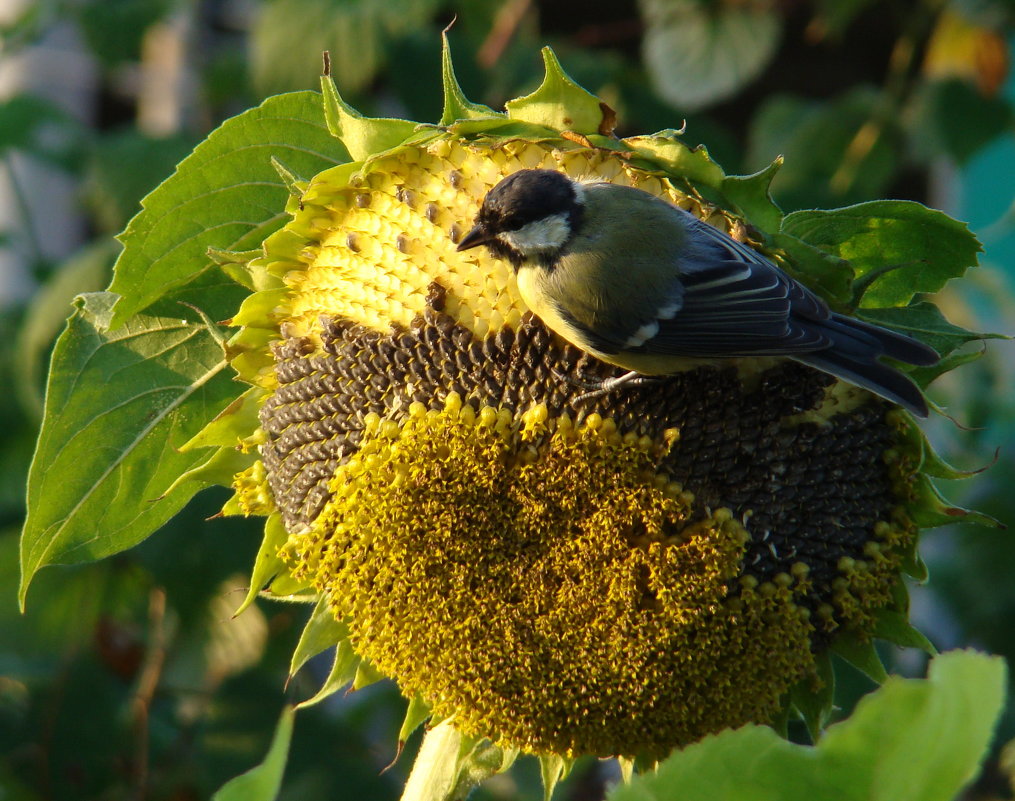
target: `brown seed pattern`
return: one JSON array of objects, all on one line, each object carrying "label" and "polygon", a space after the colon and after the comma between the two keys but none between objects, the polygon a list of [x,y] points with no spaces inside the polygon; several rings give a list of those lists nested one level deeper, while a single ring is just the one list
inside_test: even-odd
[{"label": "brown seed pattern", "polygon": [[734,368],[704,367],[637,385],[625,385],[605,395],[577,401],[588,381],[618,375],[619,370],[590,358],[549,332],[538,319],[528,314],[516,331],[506,327],[480,340],[444,312],[444,291],[437,283],[431,285],[425,312],[410,328],[397,328],[386,334],[339,319],[323,320],[322,350],[299,338],[288,338],[275,346],[279,387],[261,409],[261,424],[269,439],[261,449],[272,492],[291,532],[313,521],[329,499],[328,484],[336,469],[360,447],[366,414],[403,421],[413,400],[437,410],[451,391],[475,407],[500,405],[518,414],[538,402],[546,405],[551,416],[599,414],[615,421],[621,434],[631,431],[661,441],[667,428],[681,433],[659,468],[694,494],[700,508],[728,507],[746,520],[751,536],[743,569],[763,582],[803,561],[817,585],[831,584],[842,556],[861,559],[875,523],[888,517],[894,503],[888,471],[881,457],[892,441],[892,431],[884,420],[884,404],[875,398],[848,413],[837,414],[826,424],[786,422],[789,417],[819,406],[831,377],[789,360],[762,373],[756,387],[746,390]]}]

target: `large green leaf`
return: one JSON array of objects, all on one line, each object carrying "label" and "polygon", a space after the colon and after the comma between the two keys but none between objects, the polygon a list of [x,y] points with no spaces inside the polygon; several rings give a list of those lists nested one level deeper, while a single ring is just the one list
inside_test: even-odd
[{"label": "large green leaf", "polygon": [[181,304],[167,302],[164,316],[136,315],[117,331],[110,330],[111,308],[117,296],[105,292],[80,296],[76,311],[56,344],[50,372],[43,425],[29,477],[28,512],[21,543],[22,580],[20,594],[22,604],[32,576],[44,565],[88,562],[134,546],[172,517],[201,486],[198,482],[185,483],[162,497],[176,478],[206,457],[203,452],[180,453],[177,449],[242,391],[227,367],[220,336],[206,325],[194,310]]},{"label": "large green leaf", "polygon": [[797,211],[783,219],[782,231],[850,262],[859,280],[869,273],[888,267],[896,268],[879,275],[867,288],[862,300],[862,306],[874,308],[906,305],[916,293],[939,291],[949,279],[962,276],[968,267],[976,265],[981,246],[966,225],[941,212],[911,201],[879,200],[832,210]]},{"label": "large green leaf", "polygon": [[829,728],[818,746],[802,746],[785,741],[769,728],[750,726],[709,738],[671,756],[654,773],[637,777],[630,785],[616,787],[609,801],[813,801],[824,798],[839,801],[950,801],[975,774],[989,747],[993,728],[1004,701],[1006,674],[1003,660],[972,652],[953,652],[933,659],[927,680],[892,678],[880,689],[860,701],[850,719]]},{"label": "large green leaf", "polygon": [[728,98],[760,74],[775,53],[781,35],[781,17],[776,11],[757,3],[702,3],[697,0],[641,0],[640,4],[646,27],[644,39],[644,59],[654,86],[660,96],[680,109],[694,110]]},{"label": "large green leaf", "polygon": [[171,290],[186,283],[203,270],[218,270],[207,256],[207,249],[244,250],[256,247],[288,219],[283,209],[290,192],[270,162],[273,156],[298,177],[307,178],[345,159],[345,149],[327,132],[320,95],[307,91],[271,97],[259,106],[226,121],[177,167],[177,171],[142,201],[143,210],[133,218],[120,238],[125,248],[116,265],[111,291],[121,295],[110,322],[114,328]]}]

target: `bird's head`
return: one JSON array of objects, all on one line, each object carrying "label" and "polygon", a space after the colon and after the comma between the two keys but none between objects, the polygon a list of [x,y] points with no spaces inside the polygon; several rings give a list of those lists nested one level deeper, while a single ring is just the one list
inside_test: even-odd
[{"label": "bird's head", "polygon": [[485,197],[472,228],[458,244],[457,250],[462,251],[484,244],[494,256],[510,260],[516,269],[525,263],[552,264],[580,223],[583,206],[583,187],[562,173],[544,169],[526,169],[514,173],[499,182]]}]

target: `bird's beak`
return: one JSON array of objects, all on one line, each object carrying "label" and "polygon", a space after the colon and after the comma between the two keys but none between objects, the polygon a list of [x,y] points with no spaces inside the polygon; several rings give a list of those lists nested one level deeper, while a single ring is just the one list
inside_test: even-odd
[{"label": "bird's beak", "polygon": [[477,223],[461,240],[458,244],[456,250],[460,252],[486,243],[492,239],[481,223]]}]

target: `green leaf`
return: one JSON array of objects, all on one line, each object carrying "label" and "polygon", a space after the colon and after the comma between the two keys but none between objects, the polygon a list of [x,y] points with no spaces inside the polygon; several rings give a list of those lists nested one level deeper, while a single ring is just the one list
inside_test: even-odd
[{"label": "green leaf", "polygon": [[967,161],[987,144],[1010,130],[1013,120],[1012,107],[1001,97],[988,97],[969,81],[958,78],[924,82],[919,89],[911,131],[913,141],[923,154],[931,158],[946,155],[960,164]]},{"label": "green leaf", "polygon": [[288,539],[288,534],[286,530],[280,513],[274,512],[268,516],[265,522],[265,533],[259,548],[252,571],[248,593],[238,608],[235,614],[239,614],[251,604],[263,587],[285,570],[285,566],[278,554],[280,549]]},{"label": "green leaf", "polygon": [[608,796],[609,801],[821,801],[952,801],[961,788],[971,780],[986,755],[996,720],[1003,706],[1006,678],[1003,660],[971,652],[952,652],[933,659],[927,680],[892,678],[881,688],[860,701],[850,719],[830,727],[818,746],[802,746],[785,741],[768,728],[751,726],[710,737],[670,756],[655,772],[636,776],[629,785],[618,785]]},{"label": "green leaf", "polygon": [[447,126],[459,120],[466,119],[479,119],[504,117],[486,106],[469,101],[465,96],[455,74],[448,37],[447,30],[442,32],[442,78],[444,93],[444,107],[439,125]]},{"label": "green leaf", "polygon": [[207,255],[208,249],[243,250],[254,248],[289,219],[284,210],[290,193],[272,165],[273,155],[293,171],[307,178],[341,161],[345,154],[330,135],[325,124],[320,96],[309,91],[268,98],[258,107],[226,121],[189,155],[172,175],[142,201],[143,210],[133,218],[120,238],[124,245],[110,290],[123,296],[115,308],[111,324],[114,328],[176,287],[186,284],[201,272],[218,269]]},{"label": "green leaf", "polygon": [[398,737],[399,751],[411,734],[431,716],[431,706],[427,703],[418,694],[413,696],[409,701],[403,721],[399,731]]},{"label": "green leaf", "polygon": [[326,597],[322,597],[316,605],[307,624],[304,629],[292,657],[289,672],[290,676],[295,675],[304,664],[314,656],[335,645],[348,636],[348,627],[337,619]]},{"label": "green leaf", "polygon": [[979,350],[954,352],[943,358],[936,365],[916,368],[909,371],[909,376],[920,386],[925,388],[937,378],[965,364],[970,363],[982,357],[987,352],[985,347]]},{"label": "green leaf", "polygon": [[917,497],[910,505],[910,513],[913,520],[920,528],[930,528],[962,522],[971,522],[992,527],[1004,527],[1000,522],[986,514],[954,505],[947,501],[926,474],[920,474],[915,480],[913,489]]},{"label": "green leaf", "polygon": [[246,772],[229,781],[212,796],[212,801],[274,801],[278,795],[287,761],[292,734],[295,710],[290,706],[286,706],[278,722],[268,753],[263,762]]},{"label": "green leaf", "polygon": [[182,445],[180,449],[186,451],[202,448],[217,447],[235,448],[242,440],[252,435],[259,425],[259,411],[269,392],[261,387],[250,387],[224,409],[196,435],[190,440]]},{"label": "green leaf", "polygon": [[167,521],[188,501],[196,489],[192,484],[165,494],[174,479],[205,459],[205,454],[183,454],[176,450],[237,395],[239,389],[224,358],[220,334],[208,328],[191,308],[172,303],[179,316],[136,315],[117,331],[110,330],[114,294],[95,293],[82,296],[55,348],[50,373],[43,424],[28,482],[28,515],[23,532],[21,602],[36,571],[49,564],[71,564],[97,560],[137,544]]},{"label": "green leaf", "polygon": [[[192,483],[197,485],[190,489],[191,495],[206,487],[217,486],[230,487],[236,474],[248,469],[258,458],[255,453],[245,453],[235,447],[222,447],[205,456],[205,461],[181,474],[166,490],[165,495],[170,495],[177,491],[183,484]],[[181,446],[179,450],[185,453],[185,448]]]},{"label": "green leaf", "polygon": [[641,0],[640,4],[646,27],[643,42],[643,56],[653,85],[658,95],[679,109],[693,111],[730,97],[758,76],[774,55],[781,36],[781,17],[775,10],[762,4],[724,4],[702,3],[697,0]]},{"label": "green leaf", "polygon": [[950,279],[962,276],[968,267],[976,265],[981,246],[966,224],[956,221],[944,213],[911,201],[879,200],[833,210],[800,211],[787,215],[783,222],[783,231],[838,257],[850,261],[859,279],[870,271],[889,265],[918,265],[886,273],[872,283],[863,296],[863,307],[906,306],[916,293],[937,292]]},{"label": "green leaf", "polygon": [[1007,671],[1002,659],[965,650],[936,657],[931,663],[927,681],[893,678],[885,690],[860,702],[850,720],[844,725],[830,728],[822,745],[832,754],[847,760],[858,757],[857,776],[851,784],[869,783],[862,798],[898,801],[949,801],[973,778],[990,745],[993,728],[1004,701]]},{"label": "green leaf", "polygon": [[672,129],[667,129],[648,136],[626,138],[622,141],[636,153],[644,156],[653,161],[662,162],[668,169],[693,181],[717,188],[722,186],[725,176],[720,166],[712,160],[705,146],[690,147],[681,140],[682,132]]},{"label": "green leaf", "polygon": [[515,759],[516,752],[502,749],[485,740],[478,740],[463,735],[448,722],[441,722],[427,731],[400,801],[464,801],[478,784],[490,776],[508,769]]},{"label": "green leaf", "polygon": [[539,756],[540,772],[543,789],[543,801],[551,801],[555,789],[559,782],[565,778],[569,772],[572,761],[558,754],[549,754]]},{"label": "green leaf", "polygon": [[911,306],[881,309],[865,308],[858,311],[858,317],[914,336],[932,347],[942,356],[946,356],[965,343],[976,340],[989,339],[1005,339],[1005,335],[973,332],[952,324],[946,320],[938,307],[928,302],[921,302]]},{"label": "green leaf", "polygon": [[545,70],[544,80],[534,93],[506,102],[507,118],[542,126],[557,131],[571,131],[583,134],[609,134],[612,130],[602,130],[604,123],[610,122],[605,105],[596,97],[575,83],[563,70],[553,51],[548,47],[544,47],[542,53]]},{"label": "green leaf", "polygon": [[327,127],[332,136],[339,138],[354,162],[361,162],[371,155],[379,153],[394,147],[405,141],[417,127],[415,123],[406,120],[365,117],[346,103],[339,94],[334,82],[330,76],[322,76],[321,81]]},{"label": "green leaf", "polygon": [[427,731],[402,795],[402,801],[448,801],[465,798],[466,794],[454,795],[462,767],[462,753],[468,749],[467,739],[448,722],[442,722]]},{"label": "green leaf", "polygon": [[768,167],[752,175],[744,176],[728,176],[723,180],[722,187],[723,194],[738,207],[747,221],[765,231],[773,233],[780,229],[783,213],[773,201],[770,192],[770,187],[773,179],[783,163],[782,157],[775,159]]},{"label": "green leaf", "polygon": [[850,288],[854,273],[848,262],[824,251],[794,236],[781,231],[772,237],[773,243],[787,254],[793,262],[792,269],[794,276],[801,279],[811,288],[818,289],[823,296],[841,306],[848,306],[851,296]]},{"label": "green leaf", "polygon": [[867,86],[851,90],[831,100],[818,102],[777,94],[764,102],[752,118],[749,134],[749,148],[745,162],[750,168],[761,169],[779,155],[785,156],[785,164],[773,183],[773,193],[780,206],[787,209],[831,207],[873,199],[884,193],[899,166],[901,137],[895,120],[889,120],[879,127],[871,127],[871,121],[877,111],[880,94]]},{"label": "green leaf", "polygon": [[893,609],[885,608],[878,611],[873,636],[890,642],[900,646],[916,648],[932,656],[938,654],[937,650],[927,637],[909,622],[908,614]]},{"label": "green leaf", "polygon": [[108,276],[118,251],[117,243],[107,239],[100,239],[82,248],[57,268],[46,283],[34,294],[19,328],[13,354],[18,379],[14,387],[25,409],[41,418],[43,407],[44,373],[54,341],[64,326],[74,298],[81,293],[98,291],[108,284]]},{"label": "green leaf", "polygon": [[[835,681],[834,671],[829,654],[826,651],[816,656],[816,676],[804,679],[790,691],[790,700],[803,719],[813,743],[818,742],[831,716],[834,703]],[[817,688],[813,687],[815,680],[820,684]]]},{"label": "green leaf", "polygon": [[0,104],[0,156],[6,156],[8,150],[18,150],[26,152],[69,171],[78,171],[82,162],[83,130],[77,122],[56,105],[36,96],[24,94],[12,97]]},{"label": "green leaf", "polygon": [[847,631],[833,641],[829,651],[837,655],[862,672],[873,681],[882,685],[888,679],[888,675],[872,640],[854,632]]},{"label": "green leaf", "polygon": [[335,646],[333,662],[329,674],[320,688],[312,697],[299,703],[296,708],[302,709],[319,703],[353,682],[357,676],[363,663],[347,640],[343,640]]},{"label": "green leaf", "polygon": [[386,63],[388,53],[402,36],[427,25],[438,7],[437,0],[274,0],[260,6],[250,36],[249,44],[254,84],[261,93],[269,94],[300,89],[312,84],[320,73],[321,51],[330,51],[332,73],[345,91],[356,92],[366,89]]}]

